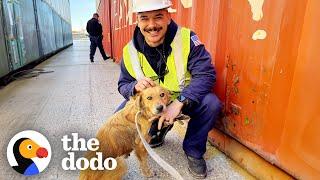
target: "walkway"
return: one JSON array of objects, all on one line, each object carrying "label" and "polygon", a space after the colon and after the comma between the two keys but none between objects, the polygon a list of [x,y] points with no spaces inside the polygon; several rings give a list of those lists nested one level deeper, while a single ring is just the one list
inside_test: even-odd
[{"label": "walkway", "polygon": [[[61,167],[61,162],[64,157],[67,157],[67,152],[63,151],[61,139],[64,135],[69,135],[73,132],[79,133],[79,136],[87,139],[94,137],[97,130],[102,124],[114,111],[123,99],[121,95],[117,92],[117,82],[119,74],[119,66],[111,61],[103,61],[98,50],[95,63],[90,63],[88,58],[89,48],[89,41],[75,41],[73,46],[54,56],[36,67],[53,72],[42,74],[33,78],[16,80],[0,90],[0,127],[2,127],[0,134],[1,159],[0,166],[0,179],[23,179],[24,177],[16,173],[9,165],[6,159],[6,150],[9,140],[17,133],[24,130],[35,130],[43,134],[48,138],[53,152],[50,164],[44,172],[36,176],[35,179],[77,179],[79,171],[64,171]],[[240,168],[232,161],[227,158],[224,154],[208,144],[208,151],[206,157],[209,170],[208,179],[253,179],[250,175]],[[167,136],[165,144],[160,148],[155,149],[159,154],[172,165],[183,175],[185,179],[192,179],[187,170],[187,163],[182,148],[182,142],[185,131],[181,125],[177,125]],[[131,155],[127,160],[129,166],[129,170],[126,179],[143,179],[140,174],[135,156]],[[152,167],[158,175],[152,179],[170,179],[171,177],[165,172],[152,160],[150,160]],[[77,158],[82,154],[76,154]]]}]

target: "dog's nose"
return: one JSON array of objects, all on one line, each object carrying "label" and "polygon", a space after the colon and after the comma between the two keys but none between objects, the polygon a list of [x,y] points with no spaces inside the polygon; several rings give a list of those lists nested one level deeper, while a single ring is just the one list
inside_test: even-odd
[{"label": "dog's nose", "polygon": [[156,109],[158,112],[162,112],[163,108],[164,108],[163,105],[158,105],[156,108]]}]

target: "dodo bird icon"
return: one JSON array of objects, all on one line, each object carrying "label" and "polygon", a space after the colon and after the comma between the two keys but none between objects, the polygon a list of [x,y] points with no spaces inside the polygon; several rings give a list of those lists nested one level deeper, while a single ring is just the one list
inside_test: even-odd
[{"label": "dodo bird icon", "polygon": [[16,160],[18,164],[17,166],[13,166],[14,169],[20,173],[24,175],[29,176],[34,175],[39,173],[39,169],[32,159],[33,158],[45,158],[48,156],[48,152],[46,148],[40,147],[37,143],[32,140],[28,138],[21,138],[15,142],[13,149],[13,153]]}]

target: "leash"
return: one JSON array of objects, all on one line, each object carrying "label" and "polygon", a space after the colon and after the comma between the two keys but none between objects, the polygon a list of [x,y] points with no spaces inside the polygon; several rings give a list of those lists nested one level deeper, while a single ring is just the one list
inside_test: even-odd
[{"label": "leash", "polygon": [[181,176],[177,170],[165,161],[153,150],[151,148],[142,135],[142,134],[139,127],[138,122],[138,117],[141,113],[141,111],[138,111],[135,116],[135,124],[140,138],[144,146],[151,157],[165,170],[175,179],[179,180],[183,180],[182,176]]}]

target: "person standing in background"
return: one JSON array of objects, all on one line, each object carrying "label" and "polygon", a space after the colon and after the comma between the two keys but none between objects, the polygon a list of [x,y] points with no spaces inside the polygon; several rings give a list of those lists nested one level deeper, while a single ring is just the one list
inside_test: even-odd
[{"label": "person standing in background", "polygon": [[87,23],[86,29],[89,34],[90,42],[91,42],[90,47],[90,61],[93,62],[94,62],[94,55],[97,47],[98,47],[103,58],[105,60],[109,59],[110,57],[106,55],[104,50],[102,42],[103,38],[102,32],[102,26],[99,20],[99,16],[98,13],[94,13],[92,19],[90,19]]}]

